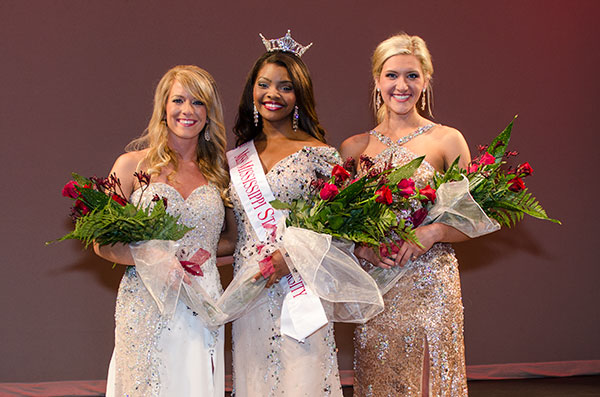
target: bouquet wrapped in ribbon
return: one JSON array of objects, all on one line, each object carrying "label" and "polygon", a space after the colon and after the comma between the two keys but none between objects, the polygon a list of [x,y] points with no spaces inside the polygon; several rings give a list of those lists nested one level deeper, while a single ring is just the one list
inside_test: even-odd
[{"label": "bouquet wrapped in ribbon", "polygon": [[[167,203],[165,199],[155,196],[153,200],[156,204],[151,208],[139,208],[139,203],[133,204],[124,197],[119,179],[114,175],[104,178],[93,177],[89,179],[73,172],[73,179],[66,184],[62,191],[62,196],[71,198],[74,202],[71,212],[71,216],[75,224],[74,230],[57,240],[77,239],[83,242],[86,249],[90,244],[95,243],[101,246],[122,243],[126,244],[150,240],[177,240],[183,237],[191,228],[178,223],[179,217],[173,216],[166,212]],[[146,173],[134,173],[143,191],[149,186],[150,178]]]},{"label": "bouquet wrapped in ribbon", "polygon": [[[288,225],[328,234],[333,237],[377,248],[381,256],[397,252],[404,240],[420,245],[414,231],[417,226],[438,222],[454,227],[472,238],[480,236],[499,230],[501,226],[512,226],[522,219],[525,214],[558,223],[559,221],[549,218],[537,200],[527,190],[522,179],[532,173],[532,167],[526,162],[513,169],[505,169],[506,159],[517,154],[508,150],[513,121],[488,146],[482,147],[482,155],[471,162],[468,170],[459,169],[458,157],[444,174],[436,173],[431,184],[418,190],[411,177],[422,162],[422,156],[404,165],[394,168],[389,163],[379,168],[375,168],[371,159],[361,156],[358,166],[362,178],[350,179],[355,164],[351,158],[342,166],[335,166],[328,181],[313,181],[311,194],[307,200],[296,200],[289,204],[273,201],[274,208],[291,210],[287,220]],[[375,267],[369,270],[382,294],[386,293],[405,272],[405,267],[396,266],[389,269]]]},{"label": "bouquet wrapped in ribbon", "polygon": [[[142,208],[141,199],[150,182],[150,176],[142,171],[134,174],[140,186],[140,202],[132,203],[124,196],[119,179],[114,175],[104,178],[93,177],[89,178],[73,173],[73,179],[64,186],[62,195],[74,201],[71,211],[71,217],[74,222],[74,230],[55,241],[74,239],[80,240],[86,248],[93,243],[102,246],[120,243],[128,244],[135,263],[137,273],[154,299],[160,312],[168,318],[174,313],[177,302],[181,297],[189,307],[194,307],[207,324],[218,325],[224,316],[198,282],[197,277],[202,276],[201,265],[212,255],[201,247],[187,260],[179,260],[176,255],[179,248],[177,241],[193,228],[179,223],[179,216],[173,216],[167,212],[167,199],[155,195],[152,199],[152,205]],[[182,283],[186,271],[192,277],[188,277],[189,283]]]}]

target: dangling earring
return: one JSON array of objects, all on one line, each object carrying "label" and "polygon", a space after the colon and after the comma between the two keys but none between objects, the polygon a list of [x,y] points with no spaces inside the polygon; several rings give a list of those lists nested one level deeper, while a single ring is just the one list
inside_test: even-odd
[{"label": "dangling earring", "polygon": [[424,111],[425,111],[426,105],[426,89],[423,89],[422,94],[422,99],[421,110]]},{"label": "dangling earring", "polygon": [[299,110],[297,105],[295,105],[294,110],[292,122],[292,126],[295,133],[296,132],[298,128],[299,112]]},{"label": "dangling earring", "polygon": [[210,123],[210,119],[207,118],[206,123],[204,129],[204,137],[207,142],[210,141],[209,127]]},{"label": "dangling earring", "polygon": [[253,104],[253,110],[254,124],[256,128],[258,126],[259,118],[259,114],[257,109],[254,103]]},{"label": "dangling earring", "polygon": [[379,88],[376,89],[376,95],[375,93],[376,99],[376,103],[375,103],[377,112],[380,109],[381,105],[381,92]]}]

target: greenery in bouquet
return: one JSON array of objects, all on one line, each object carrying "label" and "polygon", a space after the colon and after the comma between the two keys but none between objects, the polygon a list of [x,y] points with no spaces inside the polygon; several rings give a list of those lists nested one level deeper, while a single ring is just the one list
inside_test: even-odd
[{"label": "greenery in bouquet", "polygon": [[[71,211],[71,216],[75,224],[74,230],[57,240],[78,239],[87,247],[94,242],[101,246],[150,240],[177,240],[183,237],[191,228],[178,223],[179,217],[167,214],[167,200],[156,195],[152,200],[155,204],[146,208],[140,208],[140,202],[133,204],[124,197],[119,179],[114,175],[104,178],[93,177],[89,178],[73,173],[73,179],[65,185],[62,191],[63,196],[68,197],[74,201]],[[135,174],[143,193],[150,183],[150,176],[142,171]]]},{"label": "greenery in bouquet", "polygon": [[514,121],[514,119],[488,146],[479,146],[480,155],[469,164],[467,170],[461,169],[458,165],[458,157],[444,174],[438,173],[434,176],[432,185],[437,190],[443,183],[461,180],[464,176],[468,177],[470,194],[488,216],[496,221],[502,226],[512,227],[526,215],[561,224],[558,220],[549,218],[545,211],[533,195],[529,192],[522,179],[533,174],[533,169],[527,161],[514,168],[507,166],[507,160],[519,154],[515,151],[509,151],[508,146]]},{"label": "greenery in bouquet", "polygon": [[[271,203],[274,208],[289,210],[286,225],[303,228],[330,235],[335,238],[343,239],[375,247],[389,247],[393,250],[398,247],[397,241],[404,240],[419,244],[413,229],[425,218],[426,212],[420,211],[421,204],[435,200],[435,191],[429,186],[417,190],[411,178],[423,160],[422,156],[404,165],[394,168],[389,162],[378,168],[368,156],[361,156],[358,163],[352,159],[348,159],[343,166],[335,165],[328,180],[318,179],[311,182],[308,198],[294,200],[289,204],[276,200]],[[357,167],[361,177],[352,180],[351,175],[355,173]]]}]

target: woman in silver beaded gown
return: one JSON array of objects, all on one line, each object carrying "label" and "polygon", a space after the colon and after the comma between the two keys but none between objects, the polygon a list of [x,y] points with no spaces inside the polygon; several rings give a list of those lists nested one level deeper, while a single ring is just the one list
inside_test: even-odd
[{"label": "woman in silver beaded gown", "polygon": [[[238,241],[234,256],[234,272],[239,273],[252,263],[252,258],[272,254],[276,270],[251,310],[233,323],[233,376],[235,395],[239,397],[274,396],[341,396],[341,387],[338,370],[333,324],[329,323],[301,342],[280,333],[280,316],[284,295],[278,279],[290,272],[280,254],[272,244],[267,244],[259,254],[259,240],[241,203],[236,188],[232,185],[231,196],[238,225]],[[285,202],[306,195],[310,182],[320,175],[330,175],[332,164],[340,162],[336,149],[325,145],[324,132],[320,125],[315,111],[312,84],[308,70],[299,57],[293,53],[276,50],[266,53],[257,60],[248,77],[240,103],[238,116],[234,130],[237,137],[236,146],[253,140],[268,182],[275,198]]]},{"label": "woman in silver beaded gown", "polygon": [[[408,270],[390,291],[384,295],[385,311],[355,330],[355,361],[354,396],[467,396],[463,333],[463,312],[457,259],[449,243],[466,240],[467,236],[452,227],[436,223],[416,228],[416,235],[426,249],[405,242],[396,256],[379,258],[371,249],[359,248],[355,254],[378,266],[406,266]],[[425,43],[420,37],[402,34],[392,37],[379,44],[372,57],[372,69],[374,81],[374,102],[378,124],[372,131],[350,137],[341,146],[342,155],[357,158],[363,154],[373,158],[377,167],[389,161],[396,165],[404,164],[417,157],[425,155],[425,159],[413,177],[417,187],[422,188],[428,184],[436,170],[443,171],[460,155],[460,164],[464,169],[470,160],[469,148],[460,132],[452,128],[433,123],[426,118],[430,117],[432,62]]]},{"label": "woman in silver beaded gown", "polygon": [[[110,172],[120,178],[124,196],[134,203],[140,202],[142,206],[152,206],[155,195],[167,200],[167,212],[180,216],[180,222],[194,229],[179,240],[176,255],[179,260],[193,260],[196,252],[209,252],[210,258],[202,264],[203,275],[196,280],[215,300],[223,293],[216,265],[216,252],[224,216],[223,194],[228,185],[228,175],[224,170],[225,148],[225,134],[221,104],[214,80],[206,71],[195,66],[177,66],[168,71],[159,82],[155,92],[154,109],[146,134],[130,144],[134,150],[119,156]],[[131,266],[127,268],[118,292],[115,317],[115,346],[110,365],[107,384],[107,396],[224,396],[224,384],[223,329],[211,330],[205,328],[200,318],[181,301],[177,301],[173,318],[164,317],[137,271],[128,245],[94,247],[98,254],[109,261]],[[147,172],[151,177],[149,186],[143,191],[133,173],[141,170]],[[197,277],[181,272],[185,283]]]}]

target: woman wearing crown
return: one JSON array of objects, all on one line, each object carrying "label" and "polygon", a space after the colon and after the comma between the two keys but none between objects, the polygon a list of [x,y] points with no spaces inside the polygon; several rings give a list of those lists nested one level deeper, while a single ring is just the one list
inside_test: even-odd
[{"label": "woman wearing crown", "polygon": [[[238,274],[257,262],[257,258],[270,258],[274,271],[261,271],[268,279],[267,285],[251,309],[233,323],[233,377],[235,394],[240,397],[267,396],[275,395],[300,396],[342,395],[338,371],[333,325],[329,322],[301,342],[281,333],[281,313],[286,291],[284,284],[289,271],[280,251],[276,248],[272,232],[277,226],[276,212],[268,203],[273,197],[285,202],[306,194],[309,183],[320,175],[330,175],[332,164],[339,162],[339,155],[335,149],[325,144],[324,131],[319,122],[315,109],[311,77],[306,66],[300,57],[307,48],[294,41],[289,32],[281,39],[262,40],[268,50],[255,63],[248,76],[242,95],[234,131],[237,137],[236,146],[228,155],[232,175],[231,196],[238,225],[238,241],[234,255],[234,272]],[[233,174],[243,167],[245,181],[237,183]]]},{"label": "woman wearing crown", "polygon": [[[467,395],[463,334],[463,315],[458,264],[451,247],[446,243],[464,240],[468,237],[456,229],[439,223],[416,227],[416,235],[424,248],[404,242],[397,255],[380,258],[368,249],[357,250],[356,254],[380,266],[407,266],[407,271],[391,290],[384,295],[385,311],[357,328],[355,334],[355,367],[354,396],[460,396]],[[460,132],[452,128],[430,122],[431,87],[430,82],[433,71],[430,55],[425,43],[420,37],[401,34],[387,39],[378,45],[372,59],[375,111],[378,124],[372,131],[356,135],[343,142],[340,150],[342,155],[357,158],[363,154],[373,157],[377,164],[391,161],[394,166],[403,164],[423,154],[425,159],[413,177],[419,188],[427,185],[435,171],[444,171],[460,155],[460,167],[466,168],[470,160],[469,148]]]}]

